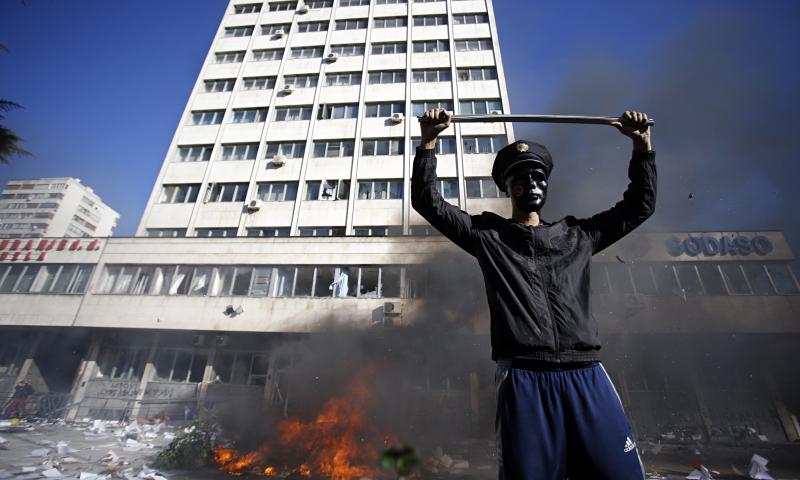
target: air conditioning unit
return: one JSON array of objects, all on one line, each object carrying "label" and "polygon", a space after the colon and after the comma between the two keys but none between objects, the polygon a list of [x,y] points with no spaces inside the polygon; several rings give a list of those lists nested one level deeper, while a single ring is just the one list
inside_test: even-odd
[{"label": "air conditioning unit", "polygon": [[203,346],[205,342],[205,335],[201,334],[193,334],[191,338],[191,342],[192,346]]},{"label": "air conditioning unit", "polygon": [[291,94],[294,90],[294,86],[290,84],[288,84],[284,86],[282,90],[284,94]]},{"label": "air conditioning unit", "polygon": [[309,9],[307,5],[302,5],[298,8],[297,13],[301,14],[305,14],[308,13]]},{"label": "air conditioning unit", "polygon": [[384,302],[383,309],[383,314],[391,316],[394,315],[400,315],[402,312],[402,302]]},{"label": "air conditioning unit", "polygon": [[260,210],[261,206],[261,200],[255,199],[248,202],[247,206],[247,210],[251,212],[255,212]]},{"label": "air conditioning unit", "polygon": [[276,29],[273,34],[274,36],[279,38],[283,36],[285,33],[286,32],[282,29]]},{"label": "air conditioning unit", "polygon": [[214,342],[216,346],[224,346],[228,345],[229,339],[230,338],[226,335],[216,335],[214,339]]},{"label": "air conditioning unit", "polygon": [[271,162],[274,166],[279,167],[285,165],[286,161],[286,157],[283,154],[279,154],[274,156]]},{"label": "air conditioning unit", "polygon": [[397,124],[402,123],[404,117],[403,113],[398,113],[391,114],[390,120],[392,123]]},{"label": "air conditioning unit", "polygon": [[326,62],[331,63],[336,62],[338,59],[338,55],[335,53],[329,53],[326,57]]},{"label": "air conditioning unit", "polygon": [[502,114],[502,111],[498,110],[493,110],[489,112],[491,113],[489,114],[494,115],[498,115]]}]

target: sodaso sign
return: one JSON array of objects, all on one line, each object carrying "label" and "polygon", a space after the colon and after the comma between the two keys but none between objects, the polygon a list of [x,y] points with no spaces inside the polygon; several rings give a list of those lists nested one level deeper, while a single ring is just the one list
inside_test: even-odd
[{"label": "sodaso sign", "polygon": [[758,235],[751,238],[743,236],[724,236],[718,238],[709,236],[693,237],[688,237],[682,240],[677,237],[668,238],[665,243],[669,254],[676,257],[684,254],[692,257],[701,256],[721,256],[732,255],[746,256],[753,253],[763,256],[773,251],[773,245],[767,237]]}]

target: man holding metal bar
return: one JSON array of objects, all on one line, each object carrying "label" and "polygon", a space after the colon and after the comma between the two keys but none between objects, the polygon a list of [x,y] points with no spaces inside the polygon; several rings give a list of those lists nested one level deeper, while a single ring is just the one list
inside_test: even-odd
[{"label": "man holding metal bar", "polygon": [[[413,208],[440,232],[477,259],[483,273],[491,317],[492,358],[496,361],[497,412],[496,425],[501,480],[641,480],[644,474],[628,420],[612,382],[600,362],[598,327],[590,312],[590,258],[632,231],[654,212],[656,195],[656,167],[649,126],[653,124],[643,112],[626,112],[618,118],[593,117],[596,121],[563,121],[572,117],[552,117],[563,123],[600,123],[611,125],[633,141],[633,153],[628,168],[629,183],[622,200],[609,209],[587,218],[566,217],[550,224],[539,216],[545,203],[553,160],[545,146],[525,140],[516,141],[497,152],[491,174],[495,183],[511,200],[512,218],[504,218],[489,211],[473,216],[446,202],[436,188],[436,159],[434,154],[437,136],[455,121],[479,121],[455,117],[441,109],[431,109],[421,117],[421,142],[414,159],[411,190]],[[547,121],[547,117],[537,116],[530,121]]]}]

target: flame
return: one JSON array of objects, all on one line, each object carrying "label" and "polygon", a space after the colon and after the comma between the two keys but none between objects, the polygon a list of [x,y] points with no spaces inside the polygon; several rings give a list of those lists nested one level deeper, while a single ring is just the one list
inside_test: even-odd
[{"label": "flame", "polygon": [[[277,476],[285,474],[296,474],[304,477],[319,476],[337,480],[348,480],[354,478],[379,476],[379,471],[374,466],[382,449],[395,442],[394,438],[378,430],[373,422],[364,417],[372,400],[368,386],[377,369],[371,366],[362,371],[350,385],[344,396],[331,398],[325,402],[321,411],[313,421],[305,422],[295,418],[281,420],[276,427],[277,440],[266,444],[251,452],[244,453],[231,449],[221,448],[214,450],[214,462],[224,471],[233,476],[250,475]],[[294,462],[286,459],[296,458]]]}]

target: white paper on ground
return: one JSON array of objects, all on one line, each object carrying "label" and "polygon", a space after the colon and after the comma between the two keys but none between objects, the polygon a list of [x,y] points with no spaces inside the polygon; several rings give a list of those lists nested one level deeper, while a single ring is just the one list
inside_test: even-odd
[{"label": "white paper on ground", "polygon": [[54,468],[46,470],[40,473],[46,478],[61,478],[64,476],[58,469]]},{"label": "white paper on ground", "polygon": [[757,454],[753,454],[750,463],[748,470],[748,477],[752,479],[763,480],[774,480],[774,478],[769,474],[766,466],[768,463],[767,459]]},{"label": "white paper on ground", "polygon": [[44,457],[48,456],[52,449],[48,448],[43,448],[41,449],[34,449],[29,456],[34,457]]}]

